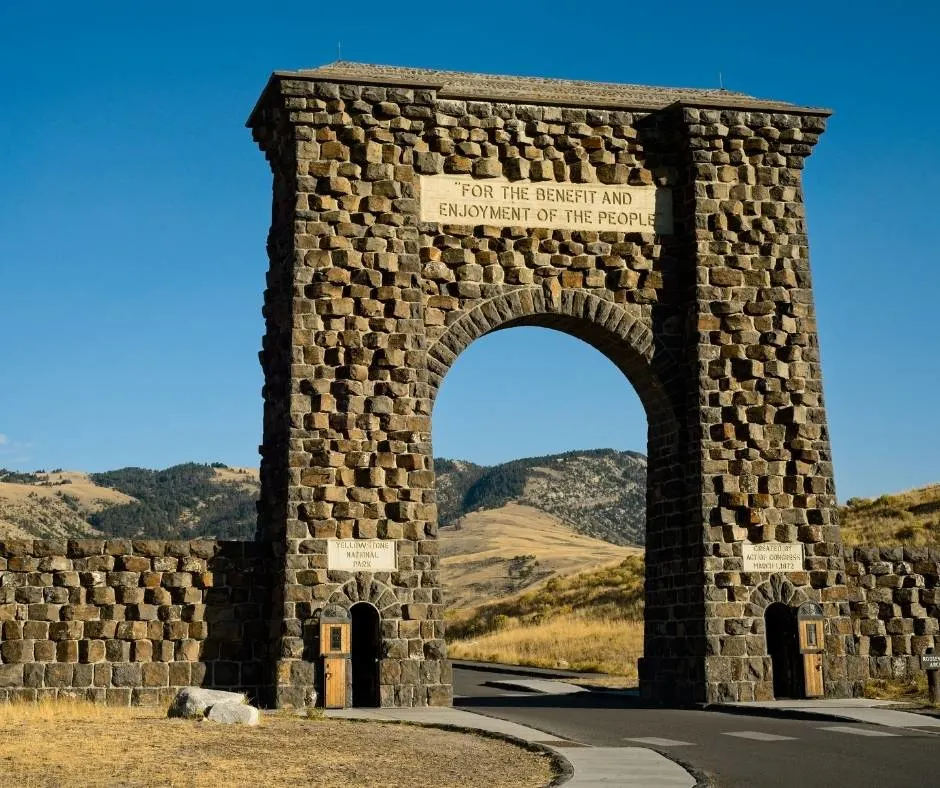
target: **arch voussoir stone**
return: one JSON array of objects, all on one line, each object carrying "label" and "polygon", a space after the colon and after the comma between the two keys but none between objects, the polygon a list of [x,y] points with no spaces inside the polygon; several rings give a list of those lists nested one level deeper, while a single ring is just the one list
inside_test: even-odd
[{"label": "arch voussoir stone", "polygon": [[[523,325],[530,321],[536,325],[551,325],[551,315],[576,321],[563,324],[565,331],[578,335],[579,331],[571,326],[583,326],[584,338],[607,354],[631,379],[647,406],[668,407],[669,397],[659,393],[663,387],[655,382],[665,374],[675,381],[681,376],[674,364],[667,361],[669,355],[665,348],[657,348],[653,332],[642,321],[638,315],[611,301],[581,290],[561,289],[557,299],[547,299],[543,287],[523,286],[508,291],[478,304],[453,321],[427,351],[429,379],[432,400],[450,367],[467,347],[480,337],[510,325]],[[650,364],[655,354],[664,360],[655,365]]]},{"label": "arch voussoir stone", "polygon": [[749,604],[753,606],[753,615],[762,616],[767,607],[775,603],[781,603],[792,607],[796,607],[808,601],[818,601],[818,592],[811,597],[804,587],[798,587],[783,573],[774,573],[767,579],[752,589],[748,597]]},{"label": "arch voussoir stone", "polygon": [[327,600],[323,610],[343,611],[347,616],[352,605],[362,602],[372,603],[381,614],[386,609],[399,603],[393,587],[386,583],[377,579],[370,573],[358,573],[356,577],[349,580],[333,592]]}]

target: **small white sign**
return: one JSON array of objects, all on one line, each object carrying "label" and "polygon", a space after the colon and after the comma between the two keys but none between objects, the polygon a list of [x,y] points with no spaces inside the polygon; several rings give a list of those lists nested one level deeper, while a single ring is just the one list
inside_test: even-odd
[{"label": "small white sign", "polygon": [[348,571],[396,571],[398,566],[395,540],[365,539],[327,539],[327,555],[328,569]]},{"label": "small white sign", "polygon": [[747,572],[789,572],[802,571],[804,564],[803,543],[786,543],[766,542],[754,544],[744,543],[743,548],[743,569]]}]

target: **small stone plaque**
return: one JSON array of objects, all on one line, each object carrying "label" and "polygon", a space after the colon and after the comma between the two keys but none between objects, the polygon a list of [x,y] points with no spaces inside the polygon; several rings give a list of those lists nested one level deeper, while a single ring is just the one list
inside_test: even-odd
[{"label": "small stone plaque", "polygon": [[360,540],[352,539],[327,539],[327,559],[328,569],[348,571],[373,571],[397,571],[397,561],[396,544],[394,540],[367,539]]},{"label": "small stone plaque", "polygon": [[743,570],[747,572],[794,572],[803,570],[803,543],[786,543],[766,542],[754,544],[747,543],[743,544]]},{"label": "small stone plaque", "polygon": [[468,176],[435,175],[420,177],[420,221],[462,225],[486,225],[500,227],[542,227],[555,229],[609,231],[669,234],[673,232],[672,203],[671,190],[654,186],[639,186],[521,181],[510,181],[504,178],[477,179]]}]

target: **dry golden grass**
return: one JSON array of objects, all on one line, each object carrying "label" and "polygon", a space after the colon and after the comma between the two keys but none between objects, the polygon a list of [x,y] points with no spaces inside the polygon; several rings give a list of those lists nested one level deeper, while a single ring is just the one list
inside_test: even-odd
[{"label": "dry golden grass", "polygon": [[643,630],[642,617],[644,564],[641,556],[630,556],[619,564],[551,580],[534,590],[473,608],[448,612],[449,655],[455,658],[606,673],[623,678],[636,679],[637,661],[643,651]]},{"label": "dry golden grass", "polygon": [[895,700],[918,704],[929,707],[934,706],[930,702],[926,676],[922,674],[906,679],[872,679],[866,682],[864,688],[864,696],[868,698],[886,700]]},{"label": "dry golden grass", "polygon": [[846,545],[885,545],[940,546],[940,485],[932,485],[897,494],[884,495],[874,499],[850,499],[845,506],[840,508],[841,533]]},{"label": "dry golden grass", "polygon": [[245,489],[253,491],[259,489],[260,481],[259,468],[239,467],[213,468],[217,481],[237,484]]},{"label": "dry golden grass", "polygon": [[299,785],[338,788],[369,786],[450,786],[468,788],[547,785],[554,777],[549,758],[500,740],[416,726],[302,718],[282,714],[266,716],[262,725],[254,728],[164,718],[162,711],[150,709],[107,708],[77,701],[0,705],[0,784],[25,788],[166,786],[170,788],[216,788],[220,786],[259,786],[274,788]]},{"label": "dry golden grass", "polygon": [[81,507],[89,511],[98,511],[105,505],[112,505],[133,502],[134,498],[116,490],[95,484],[87,473],[75,471],[63,471],[52,473],[41,474],[43,480],[49,482],[49,486],[6,482],[0,482],[0,497],[12,501],[21,501],[31,496],[42,499],[57,498],[57,492],[65,493],[76,499]]},{"label": "dry golden grass", "polygon": [[636,679],[638,658],[643,654],[643,625],[641,621],[625,620],[594,620],[573,614],[567,614],[533,625],[508,624],[505,628],[471,639],[455,640],[449,644],[449,655],[454,658],[533,666],[562,668],[611,674]]}]

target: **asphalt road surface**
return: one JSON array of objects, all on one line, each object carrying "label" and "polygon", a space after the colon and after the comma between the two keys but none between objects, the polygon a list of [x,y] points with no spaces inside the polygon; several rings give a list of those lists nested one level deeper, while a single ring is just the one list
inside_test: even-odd
[{"label": "asphalt road surface", "polygon": [[585,745],[606,746],[642,746],[656,750],[723,788],[760,788],[773,786],[879,788],[940,786],[940,733],[892,728],[828,719],[792,719],[690,709],[664,709],[644,706],[638,698],[623,694],[596,692],[551,696],[514,692],[486,686],[485,682],[512,679],[512,674],[454,667],[455,707],[520,723]]}]

